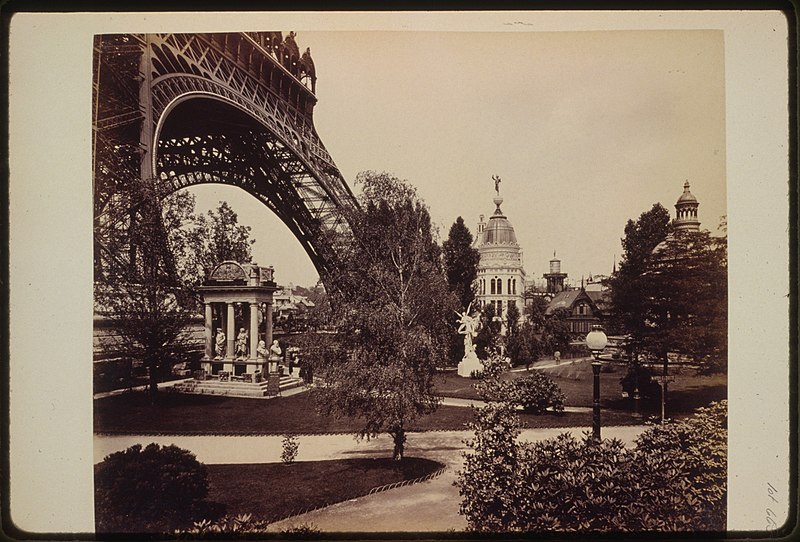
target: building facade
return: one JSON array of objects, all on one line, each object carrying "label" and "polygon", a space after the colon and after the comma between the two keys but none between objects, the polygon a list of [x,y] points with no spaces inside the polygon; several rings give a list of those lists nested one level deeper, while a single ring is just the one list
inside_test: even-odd
[{"label": "building facade", "polygon": [[524,305],[526,285],[526,276],[523,266],[523,252],[516,240],[515,230],[499,206],[504,202],[497,189],[497,194],[493,201],[497,208],[486,222],[483,215],[480,216],[474,245],[480,256],[476,281],[477,294],[476,299],[481,309],[489,304],[494,305],[496,314],[500,319],[505,320],[509,306],[515,305],[520,314],[520,322],[524,311]]}]

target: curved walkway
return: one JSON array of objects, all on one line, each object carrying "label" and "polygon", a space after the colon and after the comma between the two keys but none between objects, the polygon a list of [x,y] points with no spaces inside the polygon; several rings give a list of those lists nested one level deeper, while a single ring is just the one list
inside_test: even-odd
[{"label": "curved walkway", "polygon": [[[433,431],[409,434],[405,450],[408,456],[429,458],[443,463],[449,468],[436,479],[350,500],[272,524],[269,529],[277,531],[294,526],[311,525],[325,532],[387,532],[391,531],[436,532],[466,529],[466,522],[459,512],[460,499],[457,488],[453,484],[463,464],[464,440],[475,435],[470,431]],[[202,436],[94,435],[95,462],[101,461],[107,454],[124,449],[136,443],[145,445],[152,442],[164,445],[173,444],[191,451],[203,463],[268,463],[280,461],[282,436]],[[304,435],[298,437],[299,446],[298,461],[308,461],[380,456],[391,457],[393,447],[391,439],[385,435],[369,440],[357,440],[350,434],[340,435]],[[568,432],[579,438],[590,427],[526,429],[522,433],[520,439],[531,441],[549,438]],[[603,437],[616,437],[629,446],[646,426],[603,427]]]}]

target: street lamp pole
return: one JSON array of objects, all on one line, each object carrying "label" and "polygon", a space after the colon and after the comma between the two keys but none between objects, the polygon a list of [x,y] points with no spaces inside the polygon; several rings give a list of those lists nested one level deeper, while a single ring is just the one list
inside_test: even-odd
[{"label": "street lamp pole", "polygon": [[601,439],[600,395],[600,370],[602,365],[599,358],[600,354],[607,344],[607,337],[600,325],[594,325],[586,338],[586,343],[595,358],[592,363],[593,379],[593,423],[592,438],[597,441]]}]

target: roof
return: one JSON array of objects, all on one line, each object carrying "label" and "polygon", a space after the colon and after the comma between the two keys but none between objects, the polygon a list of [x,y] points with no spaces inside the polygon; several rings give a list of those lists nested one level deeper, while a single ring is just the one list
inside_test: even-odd
[{"label": "roof", "polygon": [[566,309],[571,310],[576,302],[581,298],[587,298],[594,306],[594,301],[590,295],[584,290],[578,289],[566,290],[558,293],[550,302],[545,312],[546,315],[550,315],[557,310],[562,309]]},{"label": "roof", "polygon": [[500,205],[503,201],[501,197],[497,197],[493,200],[496,205],[496,209],[486,225],[484,231],[479,234],[477,248],[493,245],[505,245],[517,247],[518,246],[514,228],[500,209]]},{"label": "roof", "polygon": [[587,294],[592,301],[595,305],[598,310],[603,311],[607,309],[610,305],[610,290],[606,290],[596,291],[586,291]]},{"label": "roof", "polygon": [[677,201],[677,204],[690,203],[697,203],[697,198],[690,192],[689,188],[690,186],[688,180],[684,184],[684,191]]}]

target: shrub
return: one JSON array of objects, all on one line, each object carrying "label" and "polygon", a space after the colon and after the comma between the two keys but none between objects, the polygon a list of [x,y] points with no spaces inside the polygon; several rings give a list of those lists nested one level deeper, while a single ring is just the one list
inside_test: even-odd
[{"label": "shrub", "polygon": [[284,464],[288,465],[293,463],[297,456],[299,448],[299,444],[296,436],[292,435],[285,435],[282,441],[282,451],[281,458]]},{"label": "shrub", "polygon": [[629,365],[626,375],[620,381],[623,391],[627,393],[629,397],[634,397],[634,392],[638,385],[640,398],[645,399],[659,399],[661,393],[659,384],[652,379],[652,371],[648,368],[637,364]]},{"label": "shrub", "polygon": [[618,439],[595,441],[586,434],[581,442],[566,433],[555,438],[533,443],[515,443],[519,425],[513,412],[499,407],[503,403],[491,403],[479,411],[475,440],[467,443],[475,452],[466,454],[465,468],[457,481],[463,500],[460,512],[466,516],[470,529],[487,532],[510,531],[520,532],[560,530],[565,531],[722,531],[726,528],[727,436],[727,403],[723,401],[699,410],[693,418],[648,429],[639,436],[634,449],[626,449]]},{"label": "shrub", "polygon": [[555,411],[560,412],[564,409],[565,396],[558,385],[548,376],[540,372],[536,372],[528,376],[515,380],[511,398],[512,402],[522,407],[525,412],[539,414],[544,412],[547,408],[551,408]]},{"label": "shrub", "polygon": [[95,495],[96,527],[99,532],[169,532],[209,512],[208,505],[204,501],[209,489],[207,470],[190,452],[172,445],[163,447],[153,443],[144,448],[137,444],[125,450],[111,454],[95,467]]},{"label": "shrub", "polygon": [[189,528],[179,532],[183,535],[192,535],[191,538],[203,538],[209,535],[227,534],[252,533],[265,532],[269,523],[266,521],[254,519],[251,514],[242,514],[234,517],[230,516],[225,516],[216,520],[204,519],[196,522]]}]

